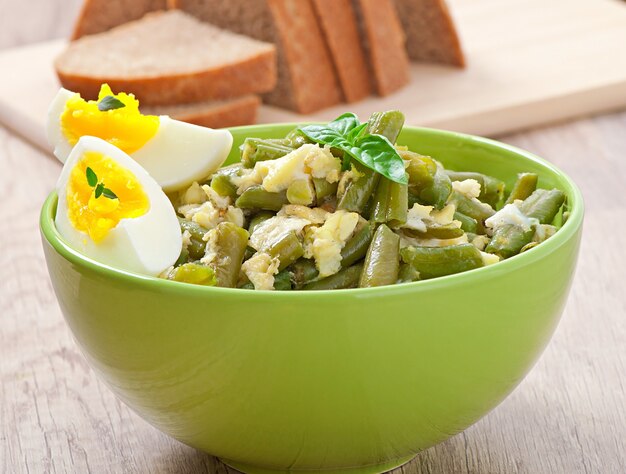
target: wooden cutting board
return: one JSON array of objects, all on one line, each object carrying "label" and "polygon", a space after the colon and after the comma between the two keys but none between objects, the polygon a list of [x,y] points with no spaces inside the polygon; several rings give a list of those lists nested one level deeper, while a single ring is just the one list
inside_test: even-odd
[{"label": "wooden cutting board", "polygon": [[[626,107],[626,2],[616,0],[448,0],[458,25],[468,60],[467,70],[413,64],[411,85],[386,98],[373,98],[354,104],[344,104],[310,115],[300,115],[263,105],[259,118],[259,122],[329,120],[350,109],[363,118],[375,110],[400,109],[406,114],[408,124],[448,129],[483,135],[495,135],[576,116]],[[66,45],[62,39],[0,53],[0,121],[38,146],[48,148],[43,134],[47,107],[59,86],[52,68],[52,60]]]}]

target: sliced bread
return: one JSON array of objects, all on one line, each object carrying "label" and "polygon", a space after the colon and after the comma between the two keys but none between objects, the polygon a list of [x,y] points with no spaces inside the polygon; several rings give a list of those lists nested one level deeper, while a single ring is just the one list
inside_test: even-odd
[{"label": "sliced bread", "polygon": [[380,96],[385,96],[405,86],[410,81],[410,63],[405,47],[405,37],[392,0],[353,0],[362,34],[363,42],[369,61],[371,71],[374,81],[376,91]]},{"label": "sliced bread", "polygon": [[444,0],[394,0],[400,18],[407,36],[407,49],[410,59],[417,61],[447,64],[459,67],[465,66],[465,61],[460,42],[453,20]]},{"label": "sliced bread", "polygon": [[229,32],[200,21],[178,10],[150,13],[141,19],[117,27],[103,33],[87,36],[73,42],[55,61],[55,69],[64,88],[81,93],[83,97],[91,99],[96,98],[101,83],[108,83],[113,89],[134,93],[143,105],[167,105],[228,98],[272,90],[276,83],[276,51],[273,45]]},{"label": "sliced bread", "polygon": [[327,43],[346,102],[355,102],[363,99],[371,94],[372,88],[367,62],[360,36],[355,12],[351,0],[313,0],[313,4]]},{"label": "sliced bread", "polygon": [[310,0],[173,0],[173,6],[191,14],[202,20],[232,31],[275,44],[277,49],[278,71],[278,82],[276,88],[262,97],[265,102],[302,113],[309,113],[339,103],[341,99],[341,92],[332,61]]},{"label": "sliced bread", "polygon": [[71,39],[74,40],[86,35],[100,33],[127,22],[139,19],[149,12],[167,9],[167,0],[84,0],[83,4],[77,19]]},{"label": "sliced bread", "polygon": [[255,123],[260,102],[260,98],[254,95],[248,95],[243,97],[221,101],[209,101],[167,106],[141,106],[141,112],[145,114],[154,115],[167,115],[175,119],[211,128],[222,128]]}]

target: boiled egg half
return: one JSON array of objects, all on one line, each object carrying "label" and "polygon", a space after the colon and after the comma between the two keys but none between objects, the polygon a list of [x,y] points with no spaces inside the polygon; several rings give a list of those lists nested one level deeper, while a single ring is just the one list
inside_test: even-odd
[{"label": "boiled egg half", "polygon": [[120,269],[138,273],[156,276],[175,263],[182,249],[182,237],[174,208],[157,182],[135,161],[117,147],[99,138],[86,136],[79,139],[67,158],[57,184],[58,202],[55,220],[56,227],[63,238],[71,247],[98,262]]},{"label": "boiled egg half", "polygon": [[82,136],[93,136],[98,137],[114,145],[140,163],[165,191],[173,191],[189,185],[194,181],[202,179],[214,172],[223,164],[231,149],[233,138],[228,130],[215,130],[171,119],[167,116],[142,115],[139,110],[139,103],[132,94],[114,94],[105,83],[101,88],[98,99],[86,101],[78,94],[61,88],[49,108],[46,130],[48,141],[54,148],[54,155],[64,164],[72,150]]}]

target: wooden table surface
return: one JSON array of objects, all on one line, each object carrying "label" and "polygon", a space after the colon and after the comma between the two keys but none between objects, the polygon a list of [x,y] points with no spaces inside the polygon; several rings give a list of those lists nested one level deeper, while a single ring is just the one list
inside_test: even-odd
[{"label": "wooden table surface", "polygon": [[[477,424],[451,439],[418,455],[413,461],[396,471],[406,473],[626,473],[626,172],[626,111],[502,137],[503,141],[525,148],[545,157],[571,175],[583,191],[587,210],[579,265],[567,307],[552,342],[534,369],[509,398]],[[47,275],[38,230],[38,213],[45,196],[53,187],[61,169],[58,162],[0,127],[0,473],[167,472],[234,472],[215,459],[168,438],[143,421],[118,400],[95,377],[75,345],[61,315]],[[67,34],[79,0],[0,0],[0,48]],[[28,23],[11,21],[11,15],[25,19],[32,10],[41,12]]]}]

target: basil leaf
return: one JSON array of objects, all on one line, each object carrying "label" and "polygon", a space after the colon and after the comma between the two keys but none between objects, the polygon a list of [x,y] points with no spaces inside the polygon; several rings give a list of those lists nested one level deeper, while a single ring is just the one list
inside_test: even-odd
[{"label": "basil leaf", "polygon": [[359,120],[357,116],[353,113],[345,113],[340,116],[327,124],[327,127],[332,129],[345,136],[351,131],[361,125]]},{"label": "basil leaf", "polygon": [[385,136],[368,134],[357,138],[355,145],[350,152],[359,162],[395,182],[402,184],[408,184],[408,179],[405,170],[404,162],[391,143]]},{"label": "basil leaf", "polygon": [[364,165],[391,180],[406,185],[408,181],[404,166],[404,162],[390,141],[382,135],[363,133],[367,130],[368,123],[361,124],[354,113],[346,113],[326,125],[309,125],[299,129],[306,137],[316,143],[341,149],[344,153],[342,164],[343,171],[349,169],[351,157]]},{"label": "basil leaf", "polygon": [[104,187],[106,188],[103,188],[102,195],[110,199],[116,199],[117,197],[117,196],[113,191],[108,188]]},{"label": "basil leaf", "polygon": [[99,100],[98,107],[99,111],[105,111],[117,109],[125,107],[125,105],[123,102],[111,95],[109,95],[104,97],[100,102]]},{"label": "basil leaf", "polygon": [[104,184],[102,183],[100,183],[96,186],[95,191],[95,197],[96,199],[100,197],[102,195],[104,188]]},{"label": "basil leaf", "polygon": [[344,150],[352,146],[351,142],[341,133],[336,130],[325,125],[310,125],[300,129],[308,138],[317,143],[334,147]]},{"label": "basil leaf", "polygon": [[98,183],[98,179],[96,174],[90,167],[86,167],[86,178],[89,185],[89,186],[94,187]]}]

